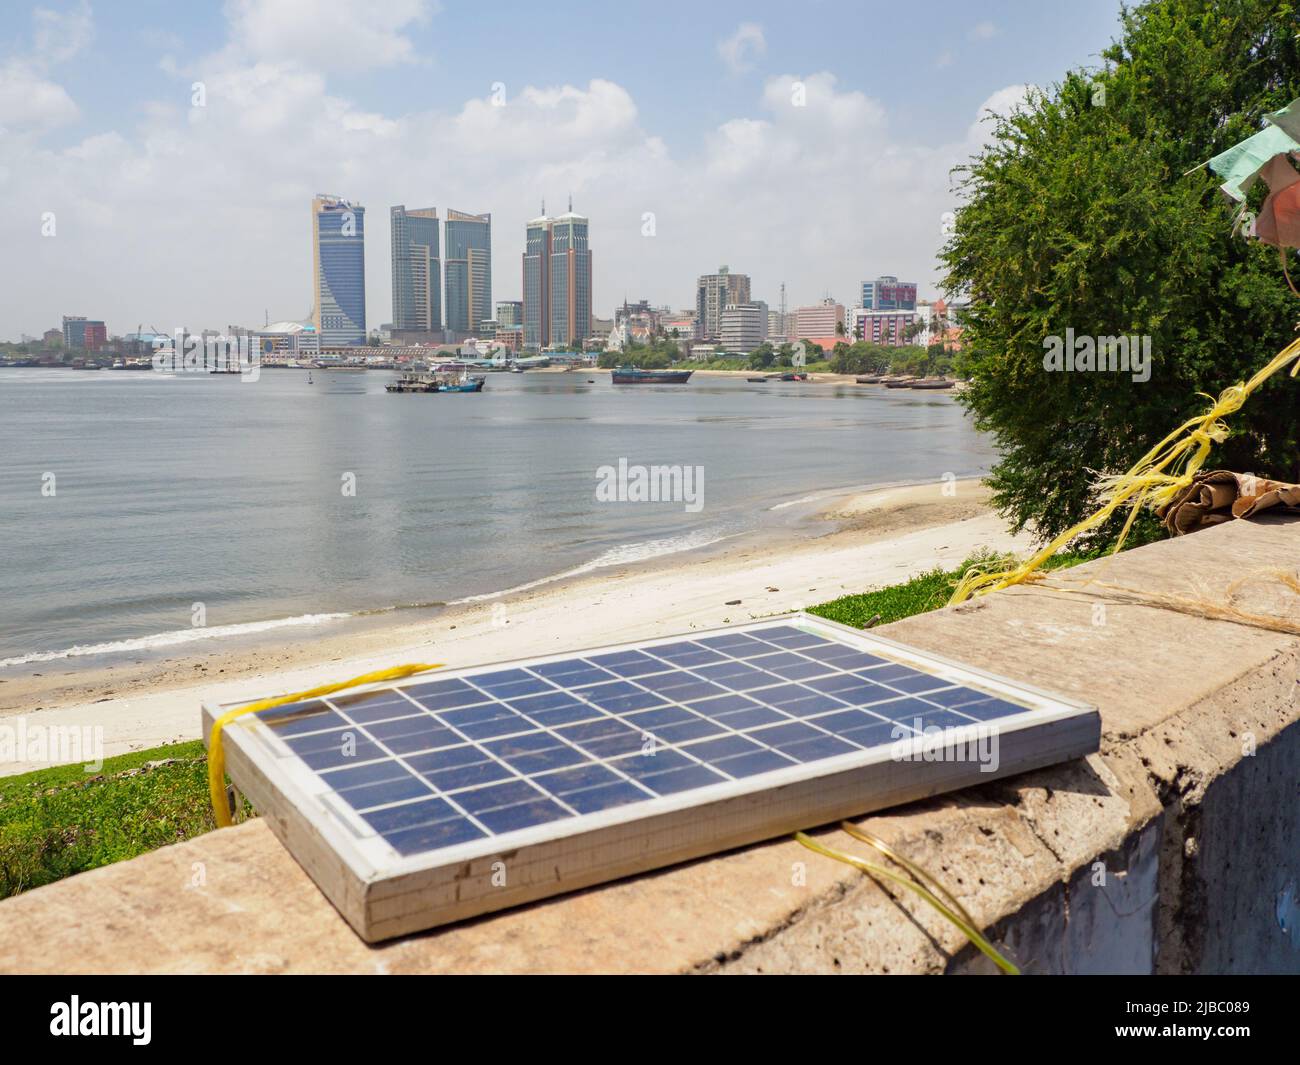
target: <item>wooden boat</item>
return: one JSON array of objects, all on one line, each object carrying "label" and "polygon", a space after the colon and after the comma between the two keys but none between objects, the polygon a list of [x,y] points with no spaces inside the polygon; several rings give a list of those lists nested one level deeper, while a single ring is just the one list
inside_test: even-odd
[{"label": "wooden boat", "polygon": [[947,379],[946,377],[929,377],[912,382],[909,387],[918,390],[943,390],[952,388],[956,382]]},{"label": "wooden boat", "polygon": [[631,366],[622,366],[612,370],[612,384],[682,384],[687,383],[694,371],[690,370],[681,371],[675,370],[644,370]]},{"label": "wooden boat", "polygon": [[855,383],[864,384],[875,384],[880,383],[883,379],[882,375],[855,376]]},{"label": "wooden boat", "polygon": [[919,379],[912,376],[885,377],[881,382],[888,388],[910,388],[914,382]]},{"label": "wooden boat", "polygon": [[746,381],[750,383],[764,383],[768,382],[770,378],[766,376],[757,376],[753,377],[747,377]]},{"label": "wooden boat", "polygon": [[788,372],[780,375],[779,380],[785,382],[808,381],[810,376],[805,372]]}]

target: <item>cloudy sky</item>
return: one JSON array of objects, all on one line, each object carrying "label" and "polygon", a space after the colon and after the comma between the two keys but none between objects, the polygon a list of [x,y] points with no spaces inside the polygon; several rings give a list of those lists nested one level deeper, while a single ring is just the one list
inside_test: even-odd
[{"label": "cloudy sky", "polygon": [[1026,84],[1047,85],[1073,66],[1092,65],[1117,30],[1118,0],[919,0],[896,2],[527,2],[436,0],[48,0],[36,7],[0,0],[0,201],[6,237],[0,257],[0,339],[40,333],[68,313],[106,319],[110,331],[212,327],[305,317],[310,308],[310,199],[317,190],[340,194],[366,205],[368,323],[391,320],[388,214],[390,204],[493,213],[494,298],[519,298],[524,222],[545,204],[555,214],[568,204],[592,218],[596,313],[604,317],[625,297],[690,307],[697,275],[724,263],[753,277],[754,295],[775,305],[783,280],[791,308],[830,294],[849,303],[862,279],[892,272],[934,293],[943,213],[955,204],[948,171],[980,142],[984,109],[1012,107]]}]

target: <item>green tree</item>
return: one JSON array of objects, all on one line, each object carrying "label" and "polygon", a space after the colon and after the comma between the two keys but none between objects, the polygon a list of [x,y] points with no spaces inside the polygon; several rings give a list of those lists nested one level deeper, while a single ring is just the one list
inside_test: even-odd
[{"label": "green tree", "polygon": [[[994,120],[989,146],[960,170],[964,203],[944,253],[947,291],[969,295],[959,367],[973,379],[963,398],[979,427],[992,433],[1001,456],[990,477],[994,501],[1017,529],[1029,526],[1044,540],[1066,529],[1093,510],[1096,473],[1123,471],[1169,431],[1206,407],[1205,397],[1247,377],[1291,340],[1297,307],[1283,280],[1275,250],[1231,236],[1232,211],[1207,170],[1188,170],[1259,129],[1262,116],[1300,96],[1300,37],[1294,0],[1152,0],[1122,13],[1120,38],[1103,52],[1104,70],[1070,72],[1059,86],[1031,94],[1024,106]],[[1295,480],[1300,468],[1293,380],[1273,380],[1230,420],[1231,434],[1209,460],[1217,465]],[[1150,381],[1119,372],[1048,372],[1044,367],[1045,342],[1070,330],[1092,337],[1150,336]]]}]

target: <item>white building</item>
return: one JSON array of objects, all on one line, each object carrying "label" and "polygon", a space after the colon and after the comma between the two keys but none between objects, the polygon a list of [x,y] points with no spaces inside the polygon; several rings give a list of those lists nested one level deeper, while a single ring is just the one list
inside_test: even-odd
[{"label": "white building", "polygon": [[748,354],[761,345],[768,335],[768,312],[765,304],[760,302],[747,302],[726,305],[720,317],[720,346],[723,351]]}]

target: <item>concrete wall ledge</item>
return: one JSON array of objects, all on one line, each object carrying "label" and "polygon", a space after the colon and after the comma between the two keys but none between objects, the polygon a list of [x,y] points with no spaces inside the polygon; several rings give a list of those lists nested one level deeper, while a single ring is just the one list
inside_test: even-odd
[{"label": "concrete wall ledge", "polygon": [[[1117,599],[1101,583],[1222,603],[1233,580],[1257,574],[1232,600],[1241,610],[1300,620],[1300,599],[1265,575],[1272,568],[1295,572],[1300,522],[1276,520],[1237,522],[1084,566],[1044,585],[1013,589],[887,627],[888,636],[1100,706],[1103,749],[1089,758],[861,819],[861,823],[938,876],[1029,972],[1300,972],[1300,637]],[[0,970],[10,972],[928,972],[992,970],[959,932],[927,907],[784,839],[374,947],[360,942],[262,822],[251,821],[0,902]],[[867,849],[833,827],[818,833],[836,846],[871,857]]]}]

